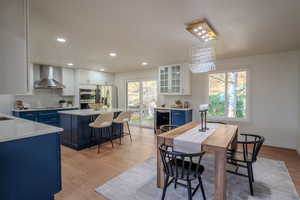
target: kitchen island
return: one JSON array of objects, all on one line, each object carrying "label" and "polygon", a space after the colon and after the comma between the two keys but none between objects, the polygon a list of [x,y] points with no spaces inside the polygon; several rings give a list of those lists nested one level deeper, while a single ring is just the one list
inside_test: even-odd
[{"label": "kitchen island", "polygon": [[[120,109],[103,109],[99,110],[87,109],[81,109],[79,110],[59,111],[60,117],[60,125],[64,130],[62,133],[62,144],[69,147],[74,149],[79,150],[90,147],[97,144],[91,140],[92,128],[88,124],[95,120],[97,116],[104,113],[113,112],[115,118],[124,110]],[[122,137],[123,131],[123,124],[113,124],[113,139],[117,138]],[[99,142],[106,142],[108,139],[107,132],[103,131],[103,135],[104,139]],[[100,129],[96,131],[101,131]]]},{"label": "kitchen island", "polygon": [[0,199],[7,200],[32,200],[36,199],[45,200],[54,200],[54,195],[61,190],[61,161],[60,138],[60,133],[63,129],[48,125],[14,117],[0,114],[0,178]]}]

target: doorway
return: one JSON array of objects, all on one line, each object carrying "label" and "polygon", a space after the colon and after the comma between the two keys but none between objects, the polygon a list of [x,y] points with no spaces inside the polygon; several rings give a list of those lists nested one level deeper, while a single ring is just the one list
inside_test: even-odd
[{"label": "doorway", "polygon": [[133,111],[132,119],[131,120],[131,124],[134,125],[142,127],[153,128],[154,126],[154,108],[156,107],[157,103],[157,81],[155,80],[144,80],[140,81],[127,81],[127,109]]}]

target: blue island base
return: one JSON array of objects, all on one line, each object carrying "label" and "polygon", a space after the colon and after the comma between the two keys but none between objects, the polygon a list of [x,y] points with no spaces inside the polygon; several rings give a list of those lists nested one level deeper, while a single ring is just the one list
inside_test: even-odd
[{"label": "blue island base", "polygon": [[[102,143],[110,140],[107,130],[103,129],[102,130],[98,129],[95,130],[96,134],[96,138],[99,134],[100,136],[99,131],[103,131],[102,132],[103,139],[98,138],[96,142],[92,139],[92,128],[88,126],[92,121],[94,119],[98,116],[85,116],[66,114],[60,113],[60,127],[64,129],[62,133],[62,144],[73,149],[77,150],[81,150],[92,146],[97,144],[98,142]],[[113,124],[112,133],[113,131],[113,139],[119,138],[123,136],[123,124]],[[113,117],[117,117],[120,112],[115,112]]]}]

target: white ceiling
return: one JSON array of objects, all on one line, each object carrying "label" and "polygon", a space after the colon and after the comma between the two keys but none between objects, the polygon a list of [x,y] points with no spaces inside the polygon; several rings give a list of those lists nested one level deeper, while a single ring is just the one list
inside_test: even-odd
[{"label": "white ceiling", "polygon": [[[199,19],[207,19],[217,32],[219,39],[215,42],[218,58],[226,58],[300,49],[300,0],[295,0],[31,0],[30,32],[31,56],[31,62],[60,65],[64,66],[71,61],[76,67],[94,69],[104,68],[110,72],[119,72],[130,71],[162,65],[189,61],[189,50],[192,45],[200,44],[201,42],[185,30],[185,25]],[[67,43],[61,44],[55,41],[57,36],[67,38]],[[112,59],[108,54],[113,50],[119,55]],[[150,63],[147,67],[140,66],[143,61]]]}]

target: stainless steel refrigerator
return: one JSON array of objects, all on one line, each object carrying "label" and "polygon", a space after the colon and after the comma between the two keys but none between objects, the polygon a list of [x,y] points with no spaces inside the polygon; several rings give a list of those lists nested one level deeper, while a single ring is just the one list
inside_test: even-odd
[{"label": "stainless steel refrigerator", "polygon": [[91,87],[87,88],[81,87],[80,90],[80,105],[81,109],[85,109],[89,108],[88,104],[100,103],[103,104],[104,108],[118,108],[117,101],[118,103],[117,94],[117,87],[116,87],[112,85],[98,85]]}]

